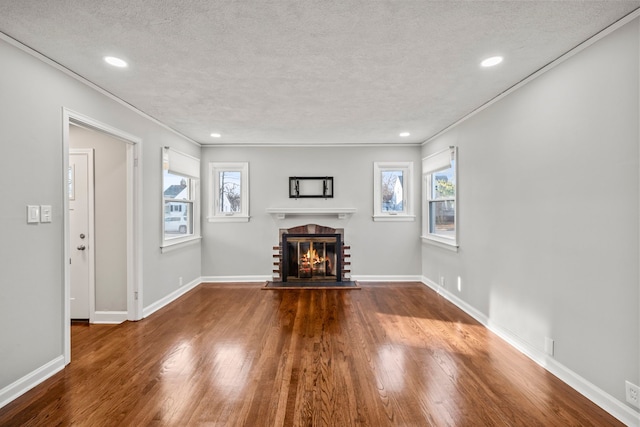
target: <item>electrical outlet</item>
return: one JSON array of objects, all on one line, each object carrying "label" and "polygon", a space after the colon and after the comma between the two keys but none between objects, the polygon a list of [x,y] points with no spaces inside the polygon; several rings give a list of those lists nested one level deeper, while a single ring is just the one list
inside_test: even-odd
[{"label": "electrical outlet", "polygon": [[179,277],[179,287],[182,287],[183,285],[183,278],[181,277]]},{"label": "electrical outlet", "polygon": [[628,381],[625,381],[626,394],[626,398],[627,402],[639,408],[640,408],[640,387]]},{"label": "electrical outlet", "polygon": [[548,337],[545,337],[545,351],[547,355],[552,356],[554,355],[554,340]]},{"label": "electrical outlet", "polygon": [[445,287],[445,279],[442,275],[440,278],[440,285],[441,287]]}]

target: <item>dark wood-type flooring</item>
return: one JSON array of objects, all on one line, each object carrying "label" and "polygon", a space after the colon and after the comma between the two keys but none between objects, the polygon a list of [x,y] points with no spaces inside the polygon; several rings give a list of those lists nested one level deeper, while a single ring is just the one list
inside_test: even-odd
[{"label": "dark wood-type flooring", "polygon": [[478,323],[420,283],[364,283],[359,291],[331,290],[261,290],[262,284],[203,284],[170,305],[143,320],[116,325],[72,325],[72,363],[61,372],[0,410],[0,426],[378,426],[607,426],[621,423],[501,340]]}]

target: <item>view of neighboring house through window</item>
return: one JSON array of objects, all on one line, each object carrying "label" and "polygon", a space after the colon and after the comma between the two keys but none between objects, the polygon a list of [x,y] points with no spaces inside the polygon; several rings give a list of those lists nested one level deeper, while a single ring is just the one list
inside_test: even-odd
[{"label": "view of neighboring house through window", "polygon": [[193,234],[193,209],[194,199],[191,194],[193,185],[190,178],[164,171],[163,181],[164,207],[164,223],[165,239],[169,239],[181,235]]},{"label": "view of neighboring house through window", "polygon": [[423,159],[423,174],[425,182],[425,202],[423,232],[423,237],[453,246],[457,246],[456,201],[457,191],[456,152],[454,147],[448,149]]},{"label": "view of neighboring house through window", "polygon": [[199,222],[199,178],[200,160],[186,154],[164,147],[163,152],[163,172],[162,181],[163,217],[162,248],[199,238],[200,231]]},{"label": "view of neighboring house through window", "polygon": [[376,221],[412,221],[416,218],[413,213],[413,204],[411,200],[410,201],[413,170],[413,162],[374,162],[374,212],[373,219]]},{"label": "view of neighboring house through window", "polygon": [[404,212],[404,190],[403,185],[404,175],[402,170],[383,170],[381,174],[382,184],[382,212]]},{"label": "view of neighboring house through window", "polygon": [[248,195],[249,193],[248,162],[211,162],[209,165],[209,180],[210,196],[208,221],[213,222],[245,222],[249,220],[249,204]]}]

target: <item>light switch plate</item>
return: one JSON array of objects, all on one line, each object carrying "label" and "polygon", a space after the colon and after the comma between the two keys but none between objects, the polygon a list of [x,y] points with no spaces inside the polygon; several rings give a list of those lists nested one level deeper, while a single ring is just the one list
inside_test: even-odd
[{"label": "light switch plate", "polygon": [[40,222],[45,223],[50,223],[52,220],[52,209],[51,205],[41,205],[40,208]]},{"label": "light switch plate", "polygon": [[36,223],[40,222],[40,207],[36,205],[28,205],[27,208],[27,223]]}]

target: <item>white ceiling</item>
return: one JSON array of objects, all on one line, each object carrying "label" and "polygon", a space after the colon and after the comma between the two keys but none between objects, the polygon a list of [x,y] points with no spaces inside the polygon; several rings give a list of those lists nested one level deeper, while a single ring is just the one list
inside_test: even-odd
[{"label": "white ceiling", "polygon": [[[640,1],[559,1],[289,0],[109,0],[0,0],[0,31],[25,44],[197,142],[204,144],[367,144],[421,143],[640,6]],[[104,55],[120,56],[131,64],[127,69],[114,69],[103,62]],[[483,69],[478,64],[483,58],[500,54],[506,60],[495,68]],[[402,130],[412,133],[407,139],[397,136]],[[210,138],[212,132],[222,133],[221,139]]]}]

